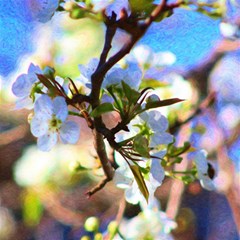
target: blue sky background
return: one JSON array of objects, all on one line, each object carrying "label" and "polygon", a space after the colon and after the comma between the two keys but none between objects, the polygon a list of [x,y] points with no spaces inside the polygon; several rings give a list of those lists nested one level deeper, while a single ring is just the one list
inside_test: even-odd
[{"label": "blue sky background", "polygon": [[[176,11],[172,17],[166,19],[160,23],[154,23],[150,28],[144,38],[139,42],[141,43],[149,45],[156,51],[172,51],[177,57],[176,65],[185,66],[192,65],[202,59],[206,55],[208,51],[214,44],[215,40],[219,38],[218,22],[197,13],[181,9]],[[27,4],[27,0],[0,0],[0,75],[7,79],[8,75],[16,69],[20,57],[25,54],[32,51],[33,44],[31,40],[35,24],[31,16],[31,12]]]},{"label": "blue sky background", "polygon": [[34,24],[32,19],[31,14],[27,6],[27,2],[24,0],[0,0],[0,62],[0,73],[3,77],[7,77],[8,74],[15,70],[19,57],[28,52],[32,50],[31,39],[31,35],[34,28]]}]

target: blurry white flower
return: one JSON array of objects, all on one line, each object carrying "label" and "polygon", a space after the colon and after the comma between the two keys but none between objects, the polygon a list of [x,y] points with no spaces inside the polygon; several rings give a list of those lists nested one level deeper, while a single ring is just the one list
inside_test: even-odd
[{"label": "blurry white flower", "polygon": [[225,22],[221,22],[220,25],[220,31],[223,36],[223,37],[231,39],[239,38],[240,36],[240,31],[239,27],[235,24],[233,24]]},{"label": "blurry white flower", "polygon": [[174,64],[176,60],[176,56],[171,52],[167,51],[165,52],[159,52],[154,54],[153,65],[153,66],[157,67],[168,66]]},{"label": "blurry white flower", "polygon": [[[126,239],[144,239],[148,236],[148,239],[170,240],[174,240],[170,233],[172,229],[176,228],[177,224],[172,220],[167,217],[165,213],[160,210],[160,209],[155,207],[151,208],[150,207],[146,207],[141,210],[143,211],[133,218],[129,220],[124,219],[120,225],[120,231]],[[129,232],[128,229],[132,229]]]}]

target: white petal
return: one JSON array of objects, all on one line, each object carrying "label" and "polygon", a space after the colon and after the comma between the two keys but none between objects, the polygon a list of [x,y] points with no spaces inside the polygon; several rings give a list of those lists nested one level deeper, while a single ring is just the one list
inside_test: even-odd
[{"label": "white petal", "polygon": [[162,158],[166,155],[167,151],[168,150],[161,150],[163,151],[159,151],[155,153],[151,153],[151,156],[153,156],[157,157],[161,159]]},{"label": "white petal", "polygon": [[109,71],[109,72],[106,76],[103,83],[103,88],[105,88],[110,85],[116,84],[120,84],[121,82],[121,81],[125,80],[125,76],[126,74],[124,69],[120,68],[113,68],[113,69]]},{"label": "white petal", "polygon": [[78,124],[74,122],[70,121],[64,123],[63,124],[60,129],[60,138],[61,140],[64,144],[68,143],[73,144],[77,143],[77,142],[79,138],[80,132],[80,128]]},{"label": "white petal", "polygon": [[150,145],[148,146],[152,147],[156,147],[157,145],[168,144],[172,142],[173,142],[173,136],[170,134],[166,132],[165,133],[157,134],[159,133],[155,133],[151,136]]},{"label": "white petal", "polygon": [[37,145],[40,150],[45,151],[50,151],[57,142],[57,134],[56,132],[53,132],[46,134],[38,138]]},{"label": "white petal", "polygon": [[[161,165],[161,161],[156,159],[153,159],[151,162],[151,167],[150,172],[153,178],[158,182],[158,186],[157,187],[161,185],[163,180],[165,176],[165,173],[163,167]],[[151,179],[150,180],[151,182]]]},{"label": "white petal", "polygon": [[13,84],[12,87],[12,91],[15,96],[20,97],[27,97],[30,93],[30,92],[32,85],[29,81],[28,76],[27,74],[23,74],[19,76]]},{"label": "white petal", "polygon": [[37,74],[35,73],[39,74],[42,74],[42,71],[39,66],[35,65],[32,63],[29,65],[28,72],[28,74],[34,73]]},{"label": "white petal", "polygon": [[44,115],[48,117],[49,118],[51,118],[53,113],[53,103],[50,97],[44,94],[45,95],[41,95],[36,101],[34,107],[34,111],[37,116],[37,114],[41,115]]},{"label": "white petal", "polygon": [[207,190],[212,191],[216,190],[216,188],[213,181],[208,176],[202,175],[200,178],[200,183],[203,188]]},{"label": "white petal", "polygon": [[36,137],[38,137],[42,136],[47,133],[49,127],[48,125],[48,121],[43,117],[39,115],[35,115],[32,120],[31,123],[31,130],[32,134]]},{"label": "white petal", "polygon": [[206,157],[206,153],[207,154],[205,150],[201,150],[197,151],[194,155],[194,161],[196,165],[197,169],[198,172],[203,174],[207,174],[208,170],[208,165]]},{"label": "white petal", "polygon": [[149,121],[148,123],[150,127],[151,127],[153,131],[158,132],[163,132],[167,130],[168,126],[168,121],[165,116],[162,115],[159,111],[155,110],[149,112]]},{"label": "white petal", "polygon": [[143,199],[143,197],[136,182],[137,181],[134,181],[131,187],[126,190],[125,193],[125,197],[126,201],[132,204],[136,204]]},{"label": "white petal", "polygon": [[68,111],[67,104],[64,98],[59,96],[55,98],[54,97],[53,104],[53,112],[56,116],[58,120],[59,119],[63,122],[65,121],[68,115]]},{"label": "white petal", "polygon": [[90,80],[91,79],[91,75],[93,74],[96,69],[98,65],[99,61],[97,58],[94,58],[90,60],[87,66],[83,65],[79,65],[78,67],[80,71],[81,75],[82,75],[86,78]]},{"label": "white petal", "polygon": [[139,86],[141,81],[142,76],[142,72],[136,63],[129,63],[129,65],[127,69],[126,68],[126,73],[125,82],[131,87],[135,89],[138,89]]},{"label": "white petal", "polygon": [[24,97],[26,98],[21,98],[16,101],[15,105],[15,109],[17,110],[25,108],[28,109],[32,109],[33,107],[33,102],[31,98],[29,97]]},{"label": "white petal", "polygon": [[129,167],[124,167],[126,166],[117,168],[114,174],[114,176],[113,180],[116,186],[120,188],[125,189],[130,188],[133,182],[133,176],[129,176],[128,171],[129,173]]}]

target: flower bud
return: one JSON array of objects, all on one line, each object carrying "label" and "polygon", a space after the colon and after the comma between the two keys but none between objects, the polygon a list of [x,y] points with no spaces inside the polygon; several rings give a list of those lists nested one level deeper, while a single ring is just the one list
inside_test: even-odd
[{"label": "flower bud", "polygon": [[108,226],[108,230],[110,237],[114,237],[116,234],[118,230],[118,223],[115,221],[111,221]]},{"label": "flower bud", "polygon": [[90,217],[85,221],[84,228],[87,230],[85,231],[93,232],[98,231],[99,225],[99,219],[95,217]]}]

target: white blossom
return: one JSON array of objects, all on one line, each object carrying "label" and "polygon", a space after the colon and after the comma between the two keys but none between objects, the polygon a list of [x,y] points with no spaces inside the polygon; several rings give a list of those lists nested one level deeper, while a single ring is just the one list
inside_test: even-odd
[{"label": "white blossom", "polygon": [[50,151],[57,142],[58,134],[61,140],[65,145],[66,143],[75,144],[78,140],[80,131],[78,125],[74,122],[70,121],[66,121],[68,113],[67,105],[63,97],[57,97],[52,100],[48,95],[42,95],[36,102],[34,108],[35,113],[33,118],[31,122],[31,131],[34,136],[38,137],[37,144],[39,149],[43,151]]},{"label": "white blossom", "polygon": [[42,74],[42,70],[38,67],[40,66],[35,66],[32,62],[29,66],[27,74],[21,74],[12,85],[12,93],[20,99],[16,102],[16,109],[27,108],[32,108],[33,99],[30,98],[30,95],[35,83],[38,82],[38,79],[36,74]]},{"label": "white blossom", "polygon": [[200,181],[201,186],[207,190],[211,191],[216,189],[216,188],[213,181],[212,180],[209,176],[208,173],[208,163],[206,158],[207,154],[208,153],[204,150],[199,150],[194,153],[194,155],[193,159],[197,169],[197,174]]}]

